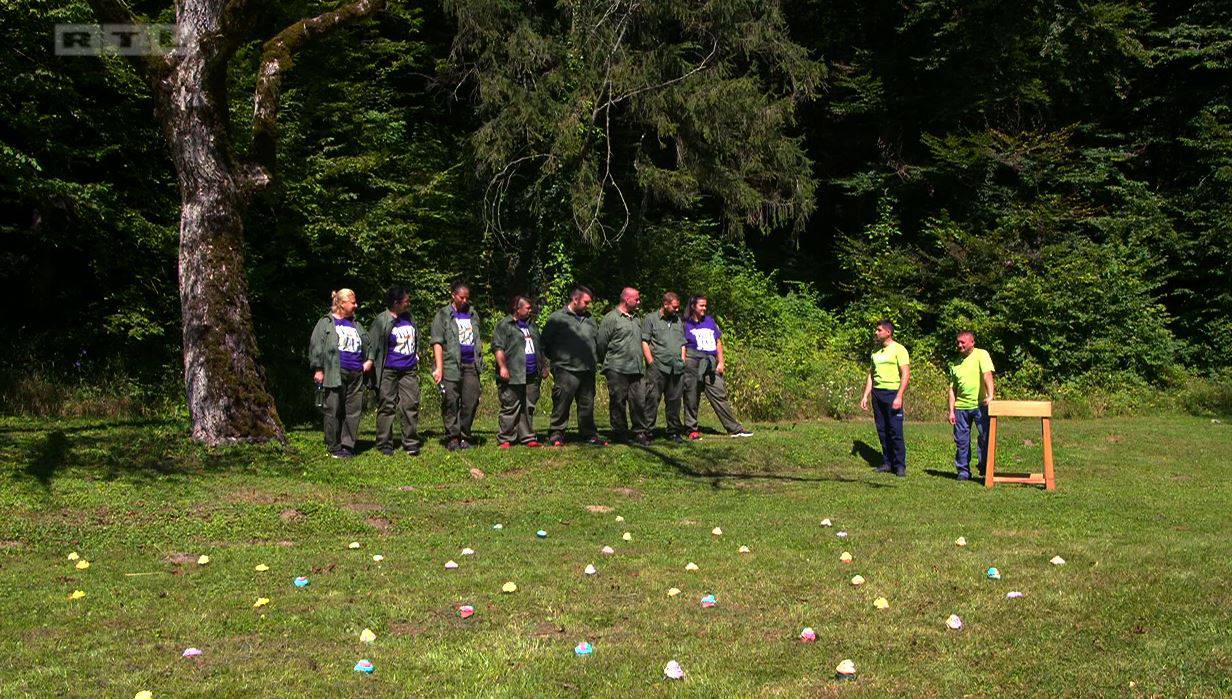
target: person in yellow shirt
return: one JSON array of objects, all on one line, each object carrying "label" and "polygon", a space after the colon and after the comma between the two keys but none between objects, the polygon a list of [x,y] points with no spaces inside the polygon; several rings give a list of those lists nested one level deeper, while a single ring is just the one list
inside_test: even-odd
[{"label": "person in yellow shirt", "polygon": [[958,355],[948,366],[950,381],[948,393],[949,421],[953,427],[956,446],[955,464],[958,481],[970,480],[970,435],[972,424],[978,425],[978,471],[982,477],[985,470],[988,442],[989,415],[988,406],[994,395],[993,363],[988,352],[976,347],[973,332],[964,330],[956,335],[956,347]]},{"label": "person in yellow shirt", "polygon": [[875,470],[881,472],[891,472],[900,477],[905,476],[905,456],[903,396],[910,379],[910,359],[907,349],[893,339],[894,325],[890,320],[881,320],[875,326],[875,336],[880,348],[871,353],[871,363],[860,405],[861,409],[867,411],[870,407],[870,397],[883,456],[883,464]]}]

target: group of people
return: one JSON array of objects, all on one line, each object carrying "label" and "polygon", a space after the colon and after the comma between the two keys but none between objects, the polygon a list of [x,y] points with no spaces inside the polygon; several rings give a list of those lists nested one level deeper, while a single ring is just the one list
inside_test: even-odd
[{"label": "group of people", "polygon": [[[726,391],[723,337],[705,296],[692,296],[682,316],[680,296],[670,291],[663,294],[660,307],[639,318],[640,292],[633,288],[623,288],[618,304],[597,323],[588,311],[594,295],[583,285],[572,288],[567,303],[548,317],[541,332],[532,319],[534,299],[518,294],[489,337],[500,407],[498,437],[500,448],[541,446],[533,422],[543,379],[553,376],[548,444],[562,447],[572,408],[576,405],[578,434],[585,445],[608,446],[595,427],[594,412],[596,376],[601,367],[608,386],[611,433],[616,442],[651,444],[660,405],[664,405],[668,438],[678,442],[701,439],[697,413],[703,393],[730,437],[753,436],[733,415]],[[418,430],[420,396],[419,327],[410,314],[408,291],[397,286],[387,293],[384,310],[373,319],[367,331],[355,320],[356,296],[349,288],[334,292],[331,311],[317,322],[310,343],[310,361],[321,398],[326,448],[334,458],[352,457],[362,408],[366,374],[377,388],[376,446],[383,454],[394,455],[393,422],[400,418],[403,451],[418,456],[422,445]],[[470,302],[470,288],[463,282],[452,284],[450,301],[435,313],[429,331],[433,382],[440,392],[446,449],[453,450],[472,448],[472,430],[482,391],[480,377],[484,364],[484,325]],[[971,428],[978,429],[978,472],[985,472],[990,403],[994,395],[993,364],[987,351],[975,347],[974,333],[964,330],[955,337],[956,359],[949,366],[948,413],[956,444],[955,464],[958,480],[971,479]],[[883,461],[876,471],[906,475],[903,398],[911,378],[908,349],[894,340],[894,323],[884,319],[875,325],[876,348],[872,353],[860,408],[873,411]]]},{"label": "group of people", "polygon": [[[532,425],[542,380],[552,375],[552,407],[547,441],[550,446],[563,446],[571,411],[576,404],[578,434],[585,445],[608,446],[596,428],[594,417],[595,381],[601,366],[607,382],[612,438],[621,443],[651,444],[660,405],[664,404],[668,438],[676,441],[701,439],[697,413],[703,392],[726,431],[734,438],[753,435],[732,414],[723,378],[726,370],[721,330],[709,312],[707,297],[692,296],[683,315],[678,294],[665,292],[660,308],[639,319],[640,293],[632,287],[623,289],[618,304],[597,323],[588,311],[594,295],[584,286],[573,287],[566,305],[548,316],[541,332],[531,319],[535,300],[522,294],[514,297],[506,314],[486,338],[478,312],[471,306],[469,286],[461,281],[451,286],[450,301],[435,313],[429,331],[433,382],[440,392],[446,449],[455,450],[472,448],[472,430],[482,391],[480,377],[485,362],[484,341],[490,346],[500,404],[498,441],[501,448],[542,446]],[[309,357],[324,416],[324,439],[331,457],[348,458],[354,453],[367,376],[377,388],[376,447],[387,456],[396,452],[392,427],[396,416],[401,421],[402,451],[417,456],[423,446],[417,429],[420,399],[419,326],[409,312],[410,300],[406,290],[396,286],[386,294],[385,307],[365,329],[355,318],[356,296],[349,288],[333,292],[331,310],[316,323],[309,344]]]}]

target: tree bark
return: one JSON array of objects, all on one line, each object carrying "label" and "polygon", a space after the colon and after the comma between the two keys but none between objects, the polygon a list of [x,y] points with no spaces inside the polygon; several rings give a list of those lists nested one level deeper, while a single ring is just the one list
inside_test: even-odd
[{"label": "tree bark", "polygon": [[212,445],[239,442],[285,441],[285,433],[261,368],[248,300],[243,243],[243,215],[247,204],[242,171],[231,148],[227,115],[226,70],[232,43],[221,41],[224,3],[220,0],[188,0],[180,5],[179,24],[183,39],[182,50],[170,60],[169,70],[155,87],[160,118],[177,173],[181,197],[181,216],[179,250],[179,283],[182,317],[184,375],[193,439]]}]

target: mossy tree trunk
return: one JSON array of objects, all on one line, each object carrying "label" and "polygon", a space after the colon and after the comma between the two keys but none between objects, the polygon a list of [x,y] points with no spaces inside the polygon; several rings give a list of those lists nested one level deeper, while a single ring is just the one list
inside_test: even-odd
[{"label": "mossy tree trunk", "polygon": [[[293,55],[306,42],[347,21],[369,15],[381,7],[379,0],[363,0],[314,18],[298,21],[265,43],[254,102],[254,149],[245,159],[233,150],[227,114],[227,67],[237,48],[249,38],[256,3],[249,0],[182,0],[176,6],[180,48],[166,56],[132,58],[133,66],[146,78],[155,94],[156,114],[170,149],[181,193],[179,268],[185,386],[194,439],[212,445],[240,442],[285,441],[285,433],[265,381],[251,319],[243,251],[243,216],[252,194],[268,186],[272,179],[278,98],[282,76],[291,68]],[[137,23],[121,0],[90,0],[100,20],[110,23]]]}]

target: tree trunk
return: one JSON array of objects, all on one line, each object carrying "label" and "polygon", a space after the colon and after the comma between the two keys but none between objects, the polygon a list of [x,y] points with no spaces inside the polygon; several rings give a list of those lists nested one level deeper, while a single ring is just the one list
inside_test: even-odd
[{"label": "tree trunk", "polygon": [[212,445],[240,442],[286,441],[284,431],[260,366],[248,299],[243,249],[243,216],[247,200],[243,177],[233,154],[228,129],[226,85],[227,48],[219,42],[223,0],[190,0],[179,7],[180,31],[185,33],[182,53],[174,59],[156,87],[160,117],[178,176],[182,204],[179,249],[179,282],[182,316],[184,373],[193,439]]}]

